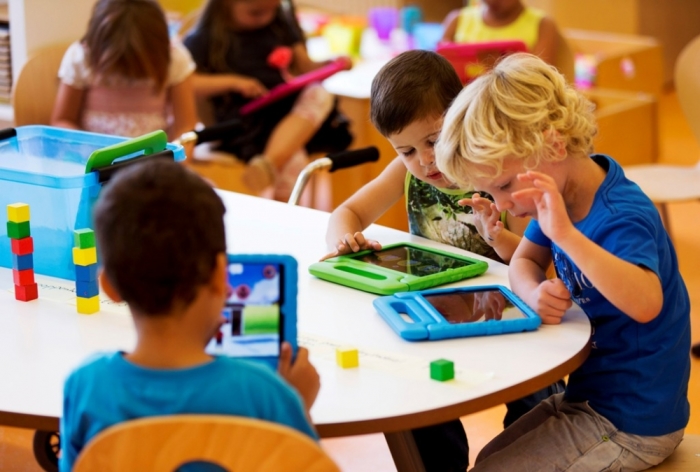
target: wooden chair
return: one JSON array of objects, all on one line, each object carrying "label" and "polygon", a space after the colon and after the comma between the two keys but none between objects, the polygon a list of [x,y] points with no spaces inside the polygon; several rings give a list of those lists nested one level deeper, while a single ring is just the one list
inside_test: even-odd
[{"label": "wooden chair", "polygon": [[674,453],[661,464],[648,470],[655,472],[696,472],[700,470],[700,435],[692,435],[686,434],[683,440]]},{"label": "wooden chair", "polygon": [[[666,229],[670,232],[670,223],[667,211],[667,204],[676,202],[693,201],[700,201],[700,161],[694,166],[656,164],[632,166],[625,167],[625,173],[628,178],[638,184],[641,188],[659,208]],[[700,36],[698,36],[683,49],[677,60],[675,68],[675,84],[678,97],[681,107],[696,138],[700,142]]]},{"label": "wooden chair", "polygon": [[291,428],[265,421],[238,417],[207,415],[178,415],[139,419],[125,422],[102,431],[87,446],[79,456],[74,467],[74,472],[147,470],[154,472],[172,472],[182,465],[192,461],[207,461],[220,466],[231,472],[274,472],[283,471],[338,472],[339,468],[312,439]]},{"label": "wooden chair", "polygon": [[35,124],[49,124],[59,84],[58,71],[63,56],[69,45],[69,43],[53,45],[43,48],[32,54],[20,71],[12,91],[12,103],[14,111],[14,121],[16,126]]}]

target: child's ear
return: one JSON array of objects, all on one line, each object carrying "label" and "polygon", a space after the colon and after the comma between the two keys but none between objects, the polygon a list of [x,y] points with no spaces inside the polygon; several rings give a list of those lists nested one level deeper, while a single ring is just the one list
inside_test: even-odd
[{"label": "child's ear", "polygon": [[565,141],[559,132],[555,130],[549,130],[544,132],[544,135],[547,142],[551,144],[553,149],[554,149],[555,155],[558,159],[564,159],[567,155],[566,145]]},{"label": "child's ear", "polygon": [[103,292],[113,301],[118,303],[123,301],[121,296],[109,280],[104,271],[101,268],[99,275],[99,281]]},{"label": "child's ear", "polygon": [[226,253],[219,253],[216,259],[216,263],[210,284],[211,290],[218,296],[222,296],[226,297],[228,292],[228,265]]}]

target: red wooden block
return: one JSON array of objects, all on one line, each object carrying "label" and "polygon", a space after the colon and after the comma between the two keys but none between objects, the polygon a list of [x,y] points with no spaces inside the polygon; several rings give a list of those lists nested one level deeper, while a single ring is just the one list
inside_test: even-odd
[{"label": "red wooden block", "polygon": [[30,285],[35,283],[34,274],[34,269],[26,269],[24,270],[12,270],[14,282],[15,285],[21,286]]},{"label": "red wooden block", "polygon": [[15,285],[15,299],[22,301],[29,301],[34,300],[38,298],[38,287],[36,283],[28,285]]},{"label": "red wooden block", "polygon": [[33,253],[33,238],[30,236],[24,238],[18,239],[11,239],[11,253],[18,255],[24,255],[28,254]]}]

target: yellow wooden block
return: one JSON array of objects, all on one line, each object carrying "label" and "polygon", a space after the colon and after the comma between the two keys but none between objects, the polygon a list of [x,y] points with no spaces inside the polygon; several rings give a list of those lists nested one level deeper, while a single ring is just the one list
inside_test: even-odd
[{"label": "yellow wooden block", "polygon": [[83,249],[77,248],[72,248],[73,254],[73,260],[74,264],[82,266],[86,266],[97,263],[97,253],[95,247]]},{"label": "yellow wooden block", "polygon": [[28,204],[24,203],[16,203],[7,205],[7,212],[8,220],[14,222],[18,223],[25,222],[30,220],[30,208]]},{"label": "yellow wooden block", "polygon": [[100,308],[100,304],[99,295],[90,298],[76,297],[77,303],[77,309],[78,313],[85,314],[93,314],[99,312]]},{"label": "yellow wooden block", "polygon": [[357,349],[343,348],[336,348],[336,361],[339,366],[343,368],[353,368],[359,366],[359,355]]}]

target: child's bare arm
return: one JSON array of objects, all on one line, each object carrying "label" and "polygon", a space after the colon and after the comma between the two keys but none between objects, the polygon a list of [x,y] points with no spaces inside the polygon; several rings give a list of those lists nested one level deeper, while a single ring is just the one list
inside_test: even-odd
[{"label": "child's bare arm", "polygon": [[61,82],[55,101],[50,122],[52,126],[73,129],[81,129],[80,124],[80,119],[85,93],[83,89],[79,89]]},{"label": "child's bare arm", "polygon": [[224,73],[211,74],[197,73],[193,73],[193,85],[195,96],[199,98],[207,98],[232,92],[239,93],[248,98],[253,98],[258,97],[267,93],[266,87],[258,80],[254,78],[236,74]]},{"label": "child's bare arm", "polygon": [[327,230],[326,239],[330,253],[323,258],[326,258],[370,248],[381,248],[376,241],[366,240],[361,232],[376,220],[403,196],[406,169],[400,158],[395,158],[382,172],[379,176],[364,186],[335,210],[330,216]]},{"label": "child's bare arm", "polygon": [[193,84],[193,79],[191,75],[186,79],[170,88],[170,101],[172,106],[173,120],[169,135],[170,140],[178,139],[183,133],[193,130],[197,122],[197,113],[194,99]]},{"label": "child's bare arm", "polygon": [[654,272],[621,259],[592,241],[575,228],[568,216],[563,199],[552,177],[533,171],[518,175],[519,180],[530,182],[534,187],[514,192],[513,198],[533,201],[537,207],[538,221],[544,234],[560,247],[579,268],[591,284],[612,304],[638,322],[645,323],[654,320],[660,312],[663,304],[663,293],[660,280]]},{"label": "child's bare arm", "polygon": [[442,41],[453,42],[456,31],[461,10],[459,8],[454,10],[450,11],[443,21],[444,32],[443,33]]},{"label": "child's bare arm", "polygon": [[572,305],[569,291],[560,279],[547,279],[546,272],[551,263],[551,253],[549,248],[537,245],[523,237],[511,260],[509,270],[509,279],[511,287],[515,293],[519,296],[532,308],[537,312],[544,324],[559,324],[565,313]]},{"label": "child's bare arm", "polygon": [[538,40],[532,52],[549,64],[556,65],[558,46],[559,48],[559,34],[555,23],[551,17],[545,17],[540,21],[538,37]]}]

